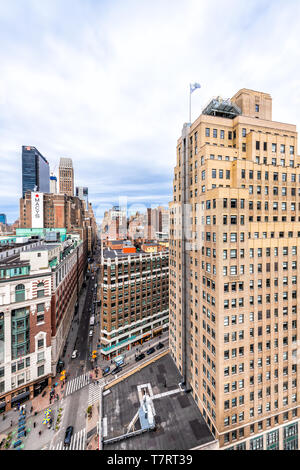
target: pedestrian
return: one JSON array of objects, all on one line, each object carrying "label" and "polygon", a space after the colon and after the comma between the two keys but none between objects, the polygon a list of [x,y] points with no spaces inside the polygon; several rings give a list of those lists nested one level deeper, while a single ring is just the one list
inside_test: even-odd
[{"label": "pedestrian", "polygon": [[43,431],[39,431],[39,436],[41,436],[42,432]]},{"label": "pedestrian", "polygon": [[32,405],[30,411],[32,414],[33,410],[33,406]]},{"label": "pedestrian", "polygon": [[34,428],[36,428],[36,422],[34,422],[33,425]]},{"label": "pedestrian", "polygon": [[11,428],[13,425],[13,421],[11,419]]}]

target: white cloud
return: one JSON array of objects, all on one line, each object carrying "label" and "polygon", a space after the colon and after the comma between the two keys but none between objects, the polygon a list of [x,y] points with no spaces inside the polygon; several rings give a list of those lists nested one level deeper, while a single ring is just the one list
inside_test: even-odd
[{"label": "white cloud", "polygon": [[[21,145],[35,145],[48,159],[54,168],[61,155],[73,158],[78,183],[90,185],[91,200],[96,202],[97,187],[105,188],[109,200],[113,177],[123,194],[132,193],[137,182],[134,173],[155,178],[154,170],[165,178],[165,188],[171,184],[176,145],[184,121],[188,120],[188,88],[191,81],[201,81],[202,89],[193,95],[193,118],[200,114],[202,107],[211,97],[219,94],[229,98],[240,88],[247,87],[272,93],[275,119],[297,124],[300,101],[298,36],[300,12],[300,3],[291,0],[255,1],[240,2],[236,0],[222,1],[186,0],[123,1],[67,0],[61,1],[19,0],[0,0],[1,13],[0,24],[0,149],[1,174],[0,179],[1,213],[12,201],[5,194],[15,193],[16,201],[14,216],[18,211],[18,198],[21,193]],[[147,197],[160,197],[162,180],[152,183],[150,193],[146,184],[144,190]],[[139,195],[135,192],[136,197],[143,199],[144,178]],[[127,188],[122,177],[127,176]]]}]

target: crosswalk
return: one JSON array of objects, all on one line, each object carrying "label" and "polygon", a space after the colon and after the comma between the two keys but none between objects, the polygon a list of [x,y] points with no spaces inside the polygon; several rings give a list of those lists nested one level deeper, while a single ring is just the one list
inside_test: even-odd
[{"label": "crosswalk", "polygon": [[86,430],[85,428],[80,431],[74,434],[71,439],[70,446],[64,446],[64,442],[62,441],[61,441],[57,444],[55,446],[51,446],[50,450],[62,451],[71,450],[85,450],[86,444]]},{"label": "crosswalk", "polygon": [[102,385],[106,382],[105,381],[104,379],[100,379],[98,382],[98,386],[97,384],[90,384],[89,387],[89,391],[88,406],[91,406],[95,404],[100,399],[100,395],[101,385]]},{"label": "crosswalk", "polygon": [[65,397],[81,389],[90,383],[90,375],[87,371],[87,373],[81,375],[73,379],[68,382],[67,383],[65,394]]}]

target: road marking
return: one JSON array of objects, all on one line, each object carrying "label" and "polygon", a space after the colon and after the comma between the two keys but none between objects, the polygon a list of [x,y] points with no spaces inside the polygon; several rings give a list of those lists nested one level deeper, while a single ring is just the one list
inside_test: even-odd
[{"label": "road marking", "polygon": [[91,406],[98,401],[99,401],[100,397],[101,386],[104,385],[105,381],[105,379],[103,378],[98,380],[99,384],[98,385],[93,383],[89,385],[89,391],[88,406]]},{"label": "road marking", "polygon": [[102,430],[102,434],[103,438],[107,437],[108,435],[107,417],[104,417],[103,420]]},{"label": "road marking", "polygon": [[90,383],[90,380],[89,373],[85,373],[69,381],[66,388],[65,397],[74,393],[84,387]]}]

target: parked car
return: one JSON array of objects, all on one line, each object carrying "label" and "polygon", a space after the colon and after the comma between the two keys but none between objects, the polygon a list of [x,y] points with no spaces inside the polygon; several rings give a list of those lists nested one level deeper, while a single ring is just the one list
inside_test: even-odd
[{"label": "parked car", "polygon": [[142,353],[135,358],[136,362],[138,362],[145,358],[146,357],[144,353]]},{"label": "parked car", "polygon": [[78,351],[76,350],[74,350],[71,357],[72,359],[76,359],[78,354]]},{"label": "parked car", "polygon": [[164,348],[164,344],[160,342],[157,346],[156,349],[159,350],[163,348]]},{"label": "parked car", "polygon": [[118,366],[113,370],[112,370],[111,374],[115,375],[116,374],[121,371],[122,371],[122,367]]},{"label": "parked car", "polygon": [[104,376],[109,374],[110,372],[110,367],[106,367],[105,369],[102,369],[102,375]]},{"label": "parked car", "polygon": [[89,337],[92,337],[93,335],[93,330],[90,330],[89,335]]},{"label": "parked car", "polygon": [[150,355],[154,353],[155,352],[155,348],[153,347],[148,350],[147,351],[147,355]]},{"label": "parked car", "polygon": [[65,446],[69,446],[71,442],[71,440],[73,433],[74,429],[73,426],[69,426],[66,430],[65,436],[64,443]]}]

